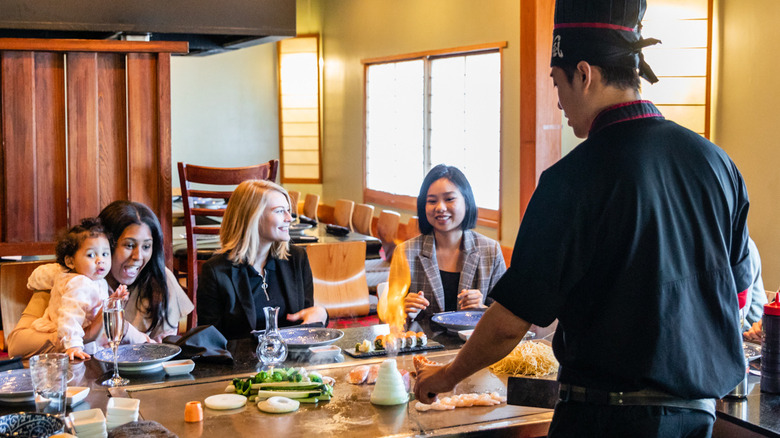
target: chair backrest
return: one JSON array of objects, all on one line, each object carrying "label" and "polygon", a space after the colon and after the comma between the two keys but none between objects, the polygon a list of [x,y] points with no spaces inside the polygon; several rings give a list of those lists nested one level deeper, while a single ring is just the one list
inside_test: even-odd
[{"label": "chair backrest", "polygon": [[2,349],[7,351],[7,338],[18,322],[22,314],[34,292],[26,288],[29,275],[39,266],[48,263],[52,263],[52,260],[45,261],[40,261],[0,263],[0,308],[2,315],[3,344]]},{"label": "chair backrest", "polygon": [[[187,281],[186,288],[188,296],[196,306],[196,295],[198,282],[197,277],[204,261],[198,261],[197,252],[197,235],[210,235],[215,236],[219,234],[220,225],[198,225],[195,217],[219,217],[224,216],[225,207],[236,185],[246,180],[255,179],[274,181],[278,167],[278,160],[272,160],[268,162],[251,166],[231,168],[220,168],[200,166],[179,162],[178,167],[186,233],[187,251]],[[188,316],[188,329],[197,326],[197,316],[195,311]],[[191,183],[206,184],[217,188],[199,189],[191,188]],[[202,198],[208,198],[210,202],[205,202]]]},{"label": "chair backrest", "polygon": [[352,218],[355,205],[354,201],[349,200],[345,199],[340,199],[336,201],[334,212],[334,224],[341,226],[346,227],[352,230]]},{"label": "chair backrest", "polygon": [[319,204],[320,196],[316,194],[306,194],[303,209],[303,215],[316,220],[318,219],[317,210]]},{"label": "chair backrest", "polygon": [[377,224],[377,237],[382,241],[383,245],[387,243],[392,243],[394,244],[397,238],[398,228],[400,221],[400,214],[397,212],[389,210],[381,210]]},{"label": "chair backrest", "polygon": [[366,243],[362,241],[355,241],[326,244],[322,243],[307,245],[306,249],[313,276],[314,296],[314,304],[325,307],[330,317],[347,317],[368,315],[370,309],[368,289],[365,270]]},{"label": "chair backrest", "polygon": [[301,193],[300,191],[288,190],[288,193],[290,197],[291,205],[291,213],[295,215],[299,214],[298,209],[298,204],[300,197]]},{"label": "chair backrest", "polygon": [[411,216],[405,228],[406,233],[404,241],[420,235],[419,224],[419,220],[417,216]]},{"label": "chair backrest", "polygon": [[357,204],[354,209],[352,219],[353,226],[355,231],[361,234],[367,235],[371,235],[371,227],[373,216],[374,206],[367,204]]}]

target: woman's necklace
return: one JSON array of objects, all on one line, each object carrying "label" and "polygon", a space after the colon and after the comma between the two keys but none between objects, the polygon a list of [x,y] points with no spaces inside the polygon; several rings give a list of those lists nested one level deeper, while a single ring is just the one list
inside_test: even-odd
[{"label": "woman's necklace", "polygon": [[266,270],[267,269],[263,268],[261,278],[262,282],[261,287],[263,291],[265,294],[267,301],[271,301],[269,295],[267,291],[268,285],[266,279]]}]

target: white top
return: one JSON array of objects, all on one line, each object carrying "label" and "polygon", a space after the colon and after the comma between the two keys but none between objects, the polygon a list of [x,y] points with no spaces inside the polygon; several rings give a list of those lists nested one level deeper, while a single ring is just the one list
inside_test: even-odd
[{"label": "white top", "polygon": [[[166,268],[165,272],[168,291],[168,302],[167,311],[169,323],[157,328],[150,334],[151,319],[146,311],[137,308],[135,304],[139,292],[137,287],[128,286],[130,294],[125,311],[125,318],[129,323],[127,332],[122,342],[129,343],[160,342],[165,336],[178,334],[178,321],[194,310],[194,306],[182,289],[172,272]],[[68,270],[57,263],[42,265],[35,269],[28,279],[27,289],[38,291],[52,290],[49,308],[53,297],[53,289],[56,278]],[[144,300],[141,304],[142,309],[147,309],[148,301]]]},{"label": "white top", "polygon": [[[85,333],[83,328],[91,325],[101,308],[103,300],[108,298],[108,286],[105,280],[93,280],[86,276],[75,273],[67,272],[57,274],[51,291],[51,295],[48,306],[43,316],[32,323],[34,329],[41,332],[52,332],[56,331],[64,349],[76,347],[84,347],[83,337]],[[101,347],[107,344],[106,339],[102,336],[96,340],[96,347]]]}]

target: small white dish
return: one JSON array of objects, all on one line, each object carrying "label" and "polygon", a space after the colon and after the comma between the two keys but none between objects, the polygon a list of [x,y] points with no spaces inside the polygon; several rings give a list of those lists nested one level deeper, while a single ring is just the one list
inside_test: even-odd
[{"label": "small white dish", "polygon": [[128,415],[108,414],[106,417],[106,423],[116,423],[120,422],[125,423],[125,422],[136,421],[138,420],[138,413]]},{"label": "small white dish", "polygon": [[194,369],[195,365],[193,361],[189,359],[183,360],[177,360],[165,362],[162,365],[164,370],[167,375],[180,375],[190,373]]},{"label": "small white dish", "polygon": [[90,389],[89,387],[67,387],[67,406],[73,406],[79,403],[85,399],[89,393]]},{"label": "small white dish", "polygon": [[335,345],[328,345],[324,346],[319,346],[311,347],[308,349],[311,355],[312,359],[316,360],[320,360],[335,357],[341,353],[341,348]]},{"label": "small white dish", "polygon": [[139,414],[140,400],[136,399],[120,397],[111,397],[107,403],[106,412],[108,416],[130,416]]},{"label": "small white dish", "polygon": [[475,329],[470,329],[466,330],[461,330],[457,332],[459,337],[463,340],[466,341],[469,339],[472,334],[474,330]]},{"label": "small white dish", "polygon": [[229,410],[243,407],[247,401],[247,397],[237,394],[219,394],[205,398],[204,403],[205,407],[216,410]]},{"label": "small white dish", "polygon": [[74,428],[78,430],[84,429],[85,432],[89,432],[89,430],[99,428],[99,426],[105,427],[106,418],[101,409],[97,408],[81,411],[75,411],[70,414],[70,418]]}]

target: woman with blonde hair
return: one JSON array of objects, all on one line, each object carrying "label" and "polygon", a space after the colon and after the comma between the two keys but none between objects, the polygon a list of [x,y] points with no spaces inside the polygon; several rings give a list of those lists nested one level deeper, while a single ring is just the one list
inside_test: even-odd
[{"label": "woman with blonde hair", "polygon": [[313,290],[312,275],[306,252],[301,248],[289,245],[289,227],[292,221],[289,196],[285,189],[272,182],[261,180],[250,180],[240,183],[229,200],[220,231],[221,250],[204,264],[199,280],[197,295],[197,312],[199,324],[209,324],[214,326],[228,339],[251,337],[251,331],[265,328],[265,317],[263,307],[270,306],[279,307],[279,326],[288,326],[297,323],[326,325],[328,317],[324,307],[313,305]]}]

